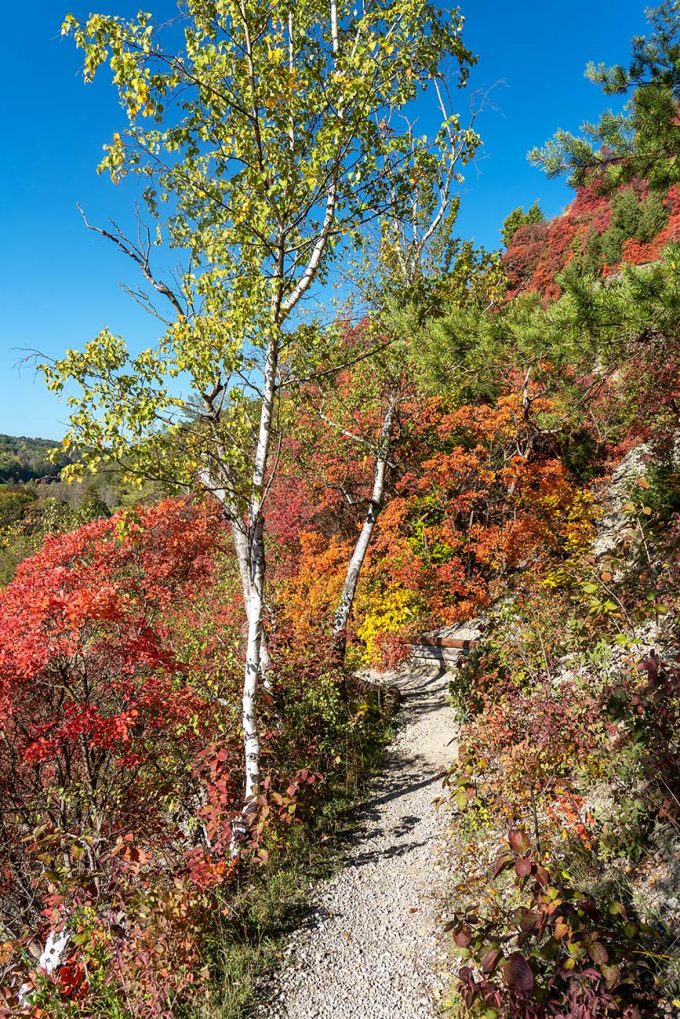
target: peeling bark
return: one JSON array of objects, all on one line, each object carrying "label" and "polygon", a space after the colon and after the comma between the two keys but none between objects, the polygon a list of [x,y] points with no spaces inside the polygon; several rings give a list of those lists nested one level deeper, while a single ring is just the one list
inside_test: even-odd
[{"label": "peeling bark", "polygon": [[[264,381],[257,443],[255,451],[247,537],[247,552],[248,587],[246,600],[248,623],[248,631],[242,703],[242,718],[245,780],[244,785],[244,802],[240,816],[234,824],[232,843],[232,855],[238,855],[240,845],[247,831],[249,817],[253,813],[260,780],[260,747],[257,711],[258,683],[263,661],[262,650],[265,569],[264,519],[263,513],[266,475],[272,430],[278,360],[278,332],[269,341],[264,371]],[[236,551],[243,546],[239,538]]]},{"label": "peeling bark", "polygon": [[[43,950],[37,962],[37,968],[39,972],[48,975],[52,974],[61,964],[71,939],[71,934],[67,926],[59,932],[51,931],[48,936]],[[21,988],[18,994],[18,1001],[20,1006],[24,1006],[30,1003],[31,987],[27,982]]]},{"label": "peeling bark", "polygon": [[[235,549],[243,591],[244,603],[248,620],[250,620],[252,592],[252,588],[250,562],[251,552],[249,548],[248,536],[245,528],[240,521],[232,520],[232,531]],[[267,677],[271,667],[271,662],[266,637],[263,626],[261,624],[260,633],[259,670],[263,681],[263,685],[266,690],[271,689],[271,680]],[[264,608],[264,600],[260,611],[261,616]]]}]

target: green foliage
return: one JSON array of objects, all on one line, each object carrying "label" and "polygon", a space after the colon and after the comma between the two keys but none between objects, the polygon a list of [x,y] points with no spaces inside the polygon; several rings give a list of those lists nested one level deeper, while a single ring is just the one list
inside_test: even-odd
[{"label": "green foliage", "polygon": [[561,460],[571,473],[583,483],[587,483],[603,472],[602,463],[603,448],[598,440],[587,427],[577,426],[566,434],[564,444],[561,451]]},{"label": "green foliage", "polygon": [[448,274],[436,280],[428,301],[417,308],[412,304],[391,313],[395,328],[410,339],[408,356],[415,372],[419,388],[427,394],[446,396],[462,403],[495,398],[501,393],[504,380],[499,368],[508,352],[506,325],[502,300],[506,286],[506,276],[498,254],[475,248],[470,242],[462,244]]},{"label": "green foliage", "polygon": [[[590,274],[583,271],[583,262],[578,259],[561,275],[562,297],[545,307],[537,294],[528,294],[490,310],[472,302],[443,304],[440,313],[429,318],[417,333],[418,341],[412,353],[426,391],[463,401],[492,400],[521,373],[530,372],[532,379],[543,379],[548,392],[559,391],[565,404],[572,397],[580,401],[578,380],[594,371],[606,386],[608,366],[626,365],[637,359],[639,372],[644,362],[663,363],[664,357],[675,358],[680,334],[680,253],[677,245],[670,245],[656,264],[642,267],[626,266],[603,286],[594,269]],[[633,197],[621,199],[616,221],[639,229],[641,208]],[[620,257],[620,244],[625,235],[621,226],[612,226],[607,242],[613,248],[606,254],[598,241],[597,264]],[[639,375],[632,382],[641,391]],[[575,428],[581,427],[577,414]]]},{"label": "green foliage", "polygon": [[68,460],[63,453],[58,453],[58,444],[48,440],[16,436],[0,435],[0,482],[23,482],[44,477],[56,477],[62,467],[66,466]]},{"label": "green foliage", "polygon": [[[288,381],[299,363],[309,367],[309,331],[283,327],[306,290],[363,239],[363,225],[388,209],[397,217],[409,206],[415,185],[424,207],[433,207],[441,177],[453,172],[454,162],[476,144],[476,137],[447,116],[435,141],[395,127],[397,114],[439,76],[443,59],[453,56],[464,83],[472,59],[461,40],[462,18],[456,10],[441,12],[426,0],[393,0],[388,4],[366,4],[360,13],[343,1],[329,11],[310,0],[295,8],[267,0],[248,5],[222,0],[212,4],[191,3],[179,50],[164,49],[164,34],[144,13],[130,20],[94,14],[82,25],[69,15],[63,28],[83,51],[86,82],[108,63],[128,124],[108,145],[100,169],[116,182],[130,176],[142,178],[146,213],[153,225],[141,250],[121,234],[107,235],[135,262],[158,295],[172,306],[172,319],[158,346],[131,357],[123,340],[106,330],[83,348],[42,367],[50,388],[59,393],[70,380],[81,392],[67,397],[73,409],[67,442],[89,466],[124,461],[128,475],[190,485],[209,470],[215,484],[245,503],[252,479],[253,437],[260,411],[259,380],[267,367],[278,377],[279,356]],[[154,275],[151,260],[155,247],[165,244],[181,253],[185,265],[173,289]],[[177,396],[180,377],[191,385],[189,402]]]},{"label": "green foliage", "polygon": [[22,519],[28,508],[36,499],[35,492],[27,488],[1,487],[0,492],[0,529],[2,530]]},{"label": "green foliage", "polygon": [[677,342],[680,319],[680,286],[677,269],[679,253],[676,246],[670,245],[660,261],[653,266],[640,268],[627,267],[604,287],[596,281],[566,279],[565,295],[546,312],[544,320],[552,336],[550,355],[560,357],[558,334],[562,333],[563,353],[559,360],[565,362],[564,352],[574,365],[585,365],[584,356],[592,362],[598,357],[621,362],[634,353],[658,354],[665,344]]},{"label": "green foliage", "polygon": [[[109,516],[114,510],[137,505],[149,505],[168,494],[167,486],[152,482],[129,484],[124,481],[121,470],[106,469],[94,474],[87,474],[83,481],[62,482],[53,474],[38,483],[30,482],[20,485],[0,485],[0,586],[10,581],[17,565],[25,558],[37,550],[47,535],[69,531],[97,518]],[[53,472],[61,470],[58,462],[48,465]],[[10,444],[24,442],[9,436]],[[49,444],[48,453],[54,453],[54,447]]]},{"label": "green foliage", "polygon": [[615,266],[621,261],[624,242],[633,238],[644,244],[652,241],[661,231],[668,219],[668,211],[659,195],[653,192],[649,193],[646,198],[640,199],[633,188],[626,188],[616,192],[611,201],[611,221],[607,230],[602,233],[592,231],[588,238],[585,253],[576,257],[567,269],[567,276],[573,279],[579,274],[585,273],[599,277],[604,266]]},{"label": "green foliage", "polygon": [[110,515],[109,507],[92,492],[69,492],[66,498],[62,492],[51,494],[61,487],[58,483],[35,487],[25,487],[14,489],[0,487],[0,587],[11,580],[18,564],[40,547],[47,535],[68,532],[90,521]]},{"label": "green foliage", "polygon": [[651,242],[662,229],[668,218],[668,212],[657,193],[651,192],[640,205],[638,220],[634,236],[643,243]]},{"label": "green foliage", "polygon": [[512,239],[519,228],[526,225],[543,222],[545,221],[545,216],[540,207],[538,202],[534,202],[525,213],[521,206],[514,209],[506,218],[501,229],[501,234],[504,246],[508,247]]},{"label": "green foliage", "polygon": [[660,452],[648,466],[645,476],[648,486],[643,494],[643,510],[646,505],[651,509],[651,515],[657,526],[666,524],[674,518],[680,511],[680,465],[676,449],[672,446],[668,446]]}]

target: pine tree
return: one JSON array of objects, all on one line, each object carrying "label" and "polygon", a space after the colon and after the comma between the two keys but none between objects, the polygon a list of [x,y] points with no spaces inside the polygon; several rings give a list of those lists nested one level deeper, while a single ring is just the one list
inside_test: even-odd
[{"label": "pine tree", "polygon": [[537,201],[536,201],[524,212],[521,206],[514,209],[506,218],[501,229],[501,234],[505,247],[508,247],[514,235],[520,227],[545,221],[545,216]]},{"label": "pine tree", "polygon": [[635,178],[647,179],[652,187],[664,190],[680,180],[680,114],[680,0],[664,0],[661,6],[648,12],[650,34],[633,38],[631,59],[627,68],[622,65],[588,64],[586,76],[601,87],[605,95],[630,96],[620,112],[605,111],[597,124],[584,123],[579,136],[560,129],[544,147],[529,152],[530,162],[543,168],[550,177],[566,175],[573,186],[578,187],[598,175],[612,188]]}]

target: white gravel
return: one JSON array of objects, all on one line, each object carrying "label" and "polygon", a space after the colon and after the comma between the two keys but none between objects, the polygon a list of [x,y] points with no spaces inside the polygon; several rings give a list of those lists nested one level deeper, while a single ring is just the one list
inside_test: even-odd
[{"label": "white gravel", "polygon": [[442,793],[439,777],[456,755],[454,711],[445,702],[447,676],[436,664],[407,671],[393,679],[404,691],[397,738],[387,753],[384,772],[357,813],[357,830],[344,867],[331,880],[318,885],[315,908],[307,924],[287,938],[281,971],[274,977],[273,995],[257,1014],[266,1019],[430,1019],[437,1014],[437,1002],[446,984],[447,955],[440,941],[442,920],[440,908],[446,883],[444,870],[436,867],[446,815],[432,803]]}]

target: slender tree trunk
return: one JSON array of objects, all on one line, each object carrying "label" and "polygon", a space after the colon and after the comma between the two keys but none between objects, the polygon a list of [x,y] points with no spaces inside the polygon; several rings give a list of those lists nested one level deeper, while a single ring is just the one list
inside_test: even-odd
[{"label": "slender tree trunk", "polygon": [[[245,610],[248,618],[251,601],[250,554],[248,531],[232,502],[228,499],[226,491],[218,485],[207,471],[203,471],[199,476],[204,486],[223,506],[225,514],[230,524],[242,588]],[[268,673],[271,668],[271,660],[263,628],[260,639],[260,667],[264,688],[271,689],[271,682],[268,677]]]},{"label": "slender tree trunk", "polygon": [[333,634],[333,647],[339,661],[344,660],[347,635],[347,626],[351,612],[361,571],[382,504],[384,491],[385,475],[389,454],[395,405],[396,401],[394,394],[389,395],[375,465],[373,489],[361,530],[348,565],[340,601],[334,617]]},{"label": "slender tree trunk", "polygon": [[[231,523],[235,549],[243,591],[244,603],[248,620],[250,617],[252,590],[250,564],[250,554],[248,536],[245,528],[239,520],[232,518]],[[261,627],[260,638],[260,671],[265,689],[271,689],[271,682],[268,677],[268,673],[271,667],[271,662],[265,632]]]},{"label": "slender tree trunk", "polygon": [[263,594],[265,569],[264,548],[264,533],[263,518],[259,517],[252,531],[250,550],[250,589],[248,609],[248,632],[242,706],[242,721],[244,744],[245,770],[245,788],[246,810],[252,797],[256,795],[260,779],[260,748],[257,715],[257,705],[258,683],[261,666],[262,635]]},{"label": "slender tree trunk", "polygon": [[260,747],[257,708],[258,685],[262,662],[262,628],[264,603],[265,557],[263,504],[265,493],[266,472],[272,429],[278,356],[278,331],[269,340],[264,371],[264,380],[257,445],[255,453],[248,526],[248,580],[247,603],[248,633],[242,703],[242,720],[245,770],[244,803],[240,818],[235,822],[232,840],[232,853],[238,856],[239,846],[247,831],[249,816],[254,812],[260,779]]}]

